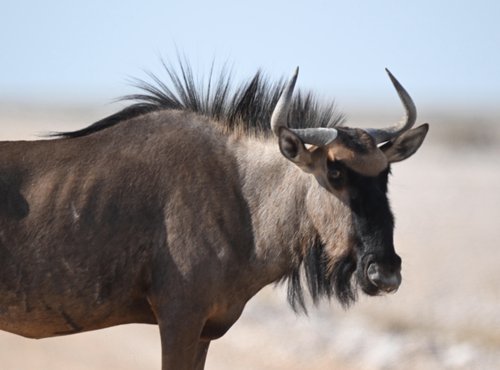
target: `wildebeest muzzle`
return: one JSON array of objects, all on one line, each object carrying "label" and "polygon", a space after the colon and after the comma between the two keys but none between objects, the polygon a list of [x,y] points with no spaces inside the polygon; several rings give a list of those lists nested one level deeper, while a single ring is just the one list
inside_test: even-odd
[{"label": "wildebeest muzzle", "polygon": [[369,295],[375,295],[387,293],[393,293],[397,291],[402,281],[401,272],[401,258],[395,253],[389,257],[379,258],[373,254],[368,255],[361,259],[360,264],[358,267],[358,281],[363,291]]}]

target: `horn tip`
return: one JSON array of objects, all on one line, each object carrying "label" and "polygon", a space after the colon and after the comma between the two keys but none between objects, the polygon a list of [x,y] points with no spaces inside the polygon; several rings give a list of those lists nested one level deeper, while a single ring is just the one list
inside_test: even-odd
[{"label": "horn tip", "polygon": [[390,71],[388,68],[385,68],[386,71],[392,83],[396,88],[398,90],[403,88],[399,81],[397,79]]},{"label": "horn tip", "polygon": [[396,80],[395,76],[393,75],[391,71],[387,68],[385,68],[385,70],[391,80],[394,81]]}]

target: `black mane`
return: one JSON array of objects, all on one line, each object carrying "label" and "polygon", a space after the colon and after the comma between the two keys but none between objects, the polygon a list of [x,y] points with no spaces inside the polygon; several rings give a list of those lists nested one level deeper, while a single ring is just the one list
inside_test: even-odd
[{"label": "black mane", "polygon": [[[135,79],[133,84],[140,89],[141,93],[126,96],[119,100],[133,101],[130,106],[87,127],[76,131],[57,133],[52,136],[71,138],[85,136],[147,113],[162,110],[181,110],[195,112],[220,122],[229,129],[241,129],[246,133],[267,134],[270,130],[270,120],[272,112],[284,87],[284,80],[272,83],[259,71],[248,81],[232,89],[232,77],[224,68],[216,79],[212,68],[205,84],[196,80],[189,63],[180,61],[178,68],[163,63],[169,80],[167,84],[154,75],[148,72],[151,82]],[[342,114],[336,111],[334,102],[321,106],[311,93],[305,94],[298,92],[295,97],[289,120],[291,127],[332,127],[342,122],[344,118]]]},{"label": "black mane", "polygon": [[302,257],[299,263],[283,280],[287,282],[287,296],[289,303],[295,312],[303,312],[307,313],[307,307],[304,295],[304,289],[303,285],[305,284],[312,300],[316,306],[323,297],[330,301],[334,296],[343,307],[347,308],[357,300],[355,276],[353,276],[356,269],[356,262],[353,256],[349,254],[340,258],[332,264],[329,262],[329,258],[325,251],[325,246],[318,239],[308,248],[304,257]]}]

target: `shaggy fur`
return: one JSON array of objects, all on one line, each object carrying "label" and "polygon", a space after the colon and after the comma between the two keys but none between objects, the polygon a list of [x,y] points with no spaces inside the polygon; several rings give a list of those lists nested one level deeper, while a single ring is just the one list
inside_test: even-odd
[{"label": "shaggy fur", "polygon": [[[212,119],[220,123],[230,131],[238,130],[250,135],[268,135],[270,131],[270,119],[274,108],[284,87],[283,79],[277,82],[271,82],[259,71],[248,81],[233,89],[231,76],[224,68],[218,77],[214,77],[213,68],[209,75],[206,84],[197,81],[188,63],[179,61],[178,68],[163,63],[170,82],[166,83],[153,74],[148,74],[152,82],[135,79],[135,85],[143,92],[123,97],[122,100],[134,102],[130,106],[85,128],[76,131],[57,133],[53,135],[68,138],[85,136],[112,126],[124,121],[150,112],[162,110],[178,110],[194,112]],[[290,127],[332,127],[342,123],[345,117],[336,111],[334,102],[324,105],[319,103],[313,94],[298,92],[294,100],[293,108],[290,113]]]},{"label": "shaggy fur", "polygon": [[353,275],[356,269],[356,262],[354,257],[350,254],[342,257],[333,263],[333,267],[328,267],[331,263],[327,254],[326,254],[324,245],[318,240],[316,243],[307,249],[307,253],[297,267],[286,277],[287,285],[287,297],[290,304],[295,312],[303,312],[307,313],[307,307],[304,295],[304,282],[315,306],[322,298],[330,299],[334,296],[344,308],[348,308],[357,298],[355,282],[353,280]]}]

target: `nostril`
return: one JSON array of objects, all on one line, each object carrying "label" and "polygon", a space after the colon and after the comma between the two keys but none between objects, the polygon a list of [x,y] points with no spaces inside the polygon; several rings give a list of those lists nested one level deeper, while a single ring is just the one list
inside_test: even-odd
[{"label": "nostril", "polygon": [[368,267],[366,273],[367,273],[367,277],[371,283],[381,290],[388,293],[394,292],[398,289],[401,282],[401,275],[399,270],[393,272],[389,272],[382,268],[379,264],[375,263],[371,263]]},{"label": "nostril", "polygon": [[377,264],[376,263],[372,263],[368,266],[367,271],[367,275],[370,280],[378,280],[379,276],[379,268]]}]

